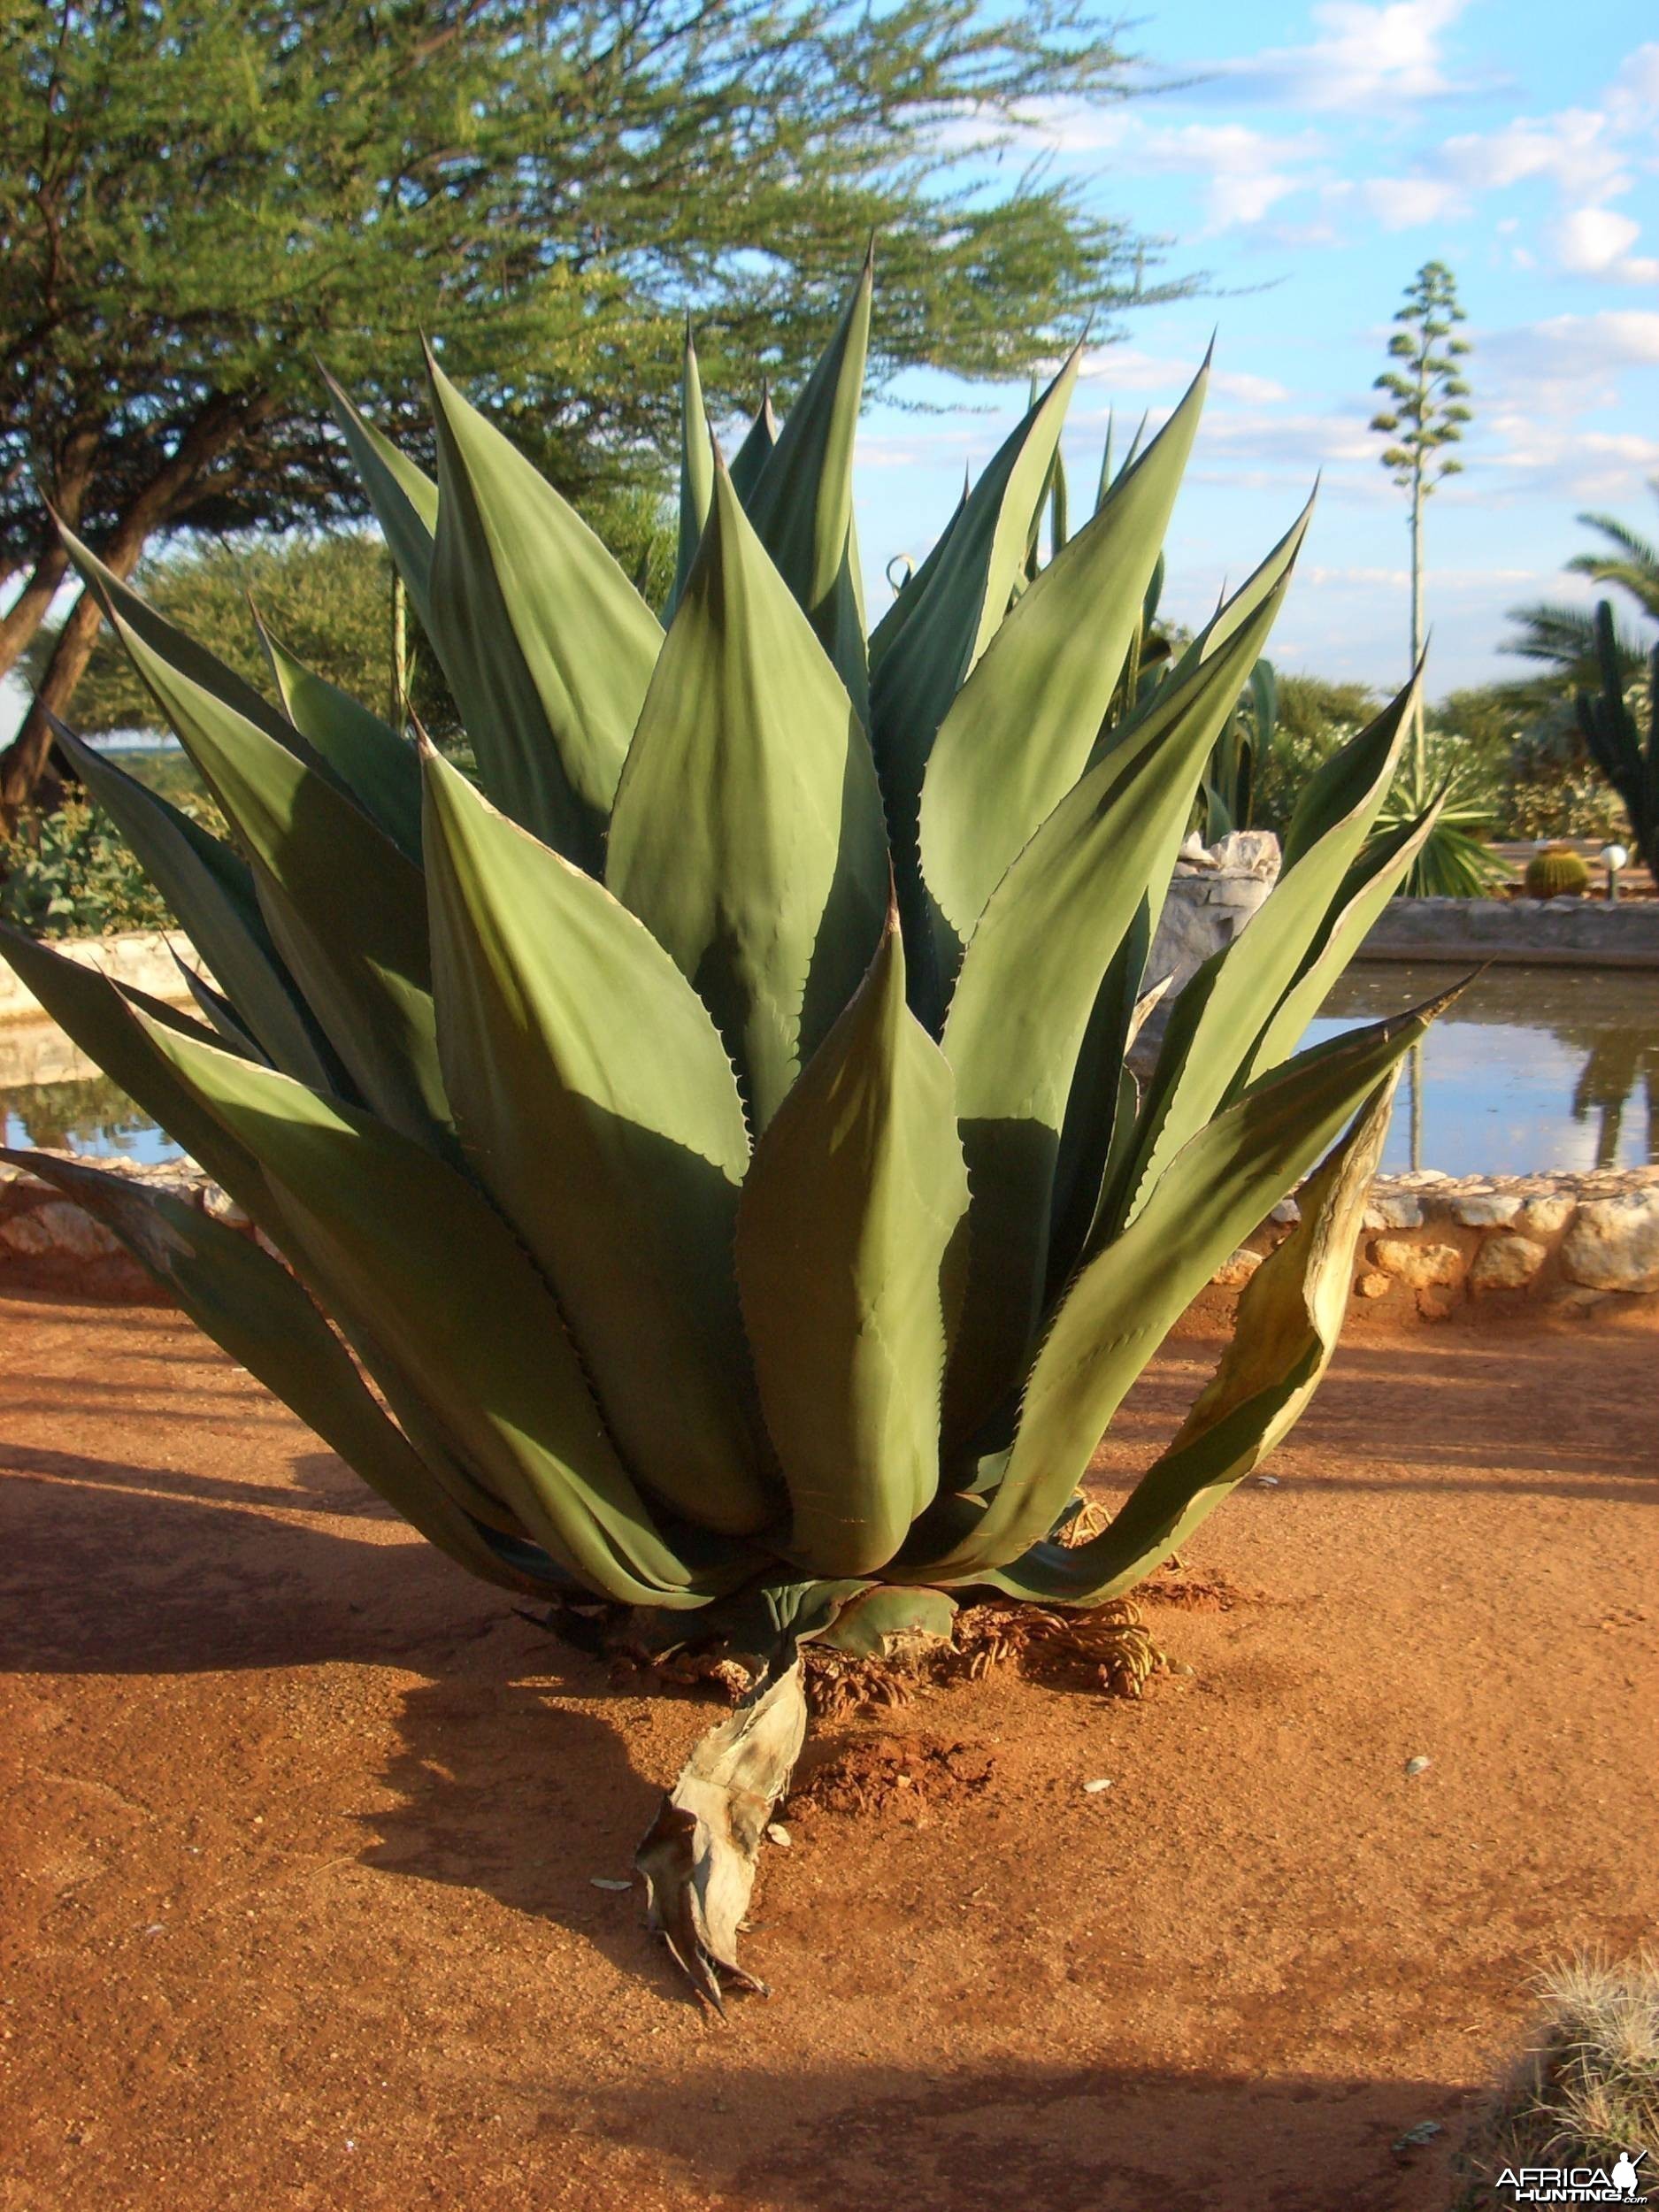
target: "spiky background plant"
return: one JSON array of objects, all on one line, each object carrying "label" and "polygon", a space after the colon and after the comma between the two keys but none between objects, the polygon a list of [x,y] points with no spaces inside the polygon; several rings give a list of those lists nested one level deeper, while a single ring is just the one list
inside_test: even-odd
[{"label": "spiky background plant", "polygon": [[[1144,1090],[1127,1068],[1154,930],[1205,765],[1283,599],[1306,514],[1179,658],[1142,665],[1143,611],[1203,397],[1204,374],[1070,540],[1053,490],[1075,357],[1037,398],[866,642],[850,480],[872,287],[866,265],[832,344],[780,432],[764,407],[727,467],[712,448],[687,345],[680,565],[665,626],[578,518],[432,364],[435,483],[335,396],[341,426],[465,724],[482,788],[271,646],[274,704],[157,615],[78,545],[73,556],[234,833],[225,843],[65,733],[86,783],[127,834],[202,956],[194,1019],[12,933],[9,958],[61,1025],[237,1200],[288,1260],[170,1198],[41,1154],[12,1154],[104,1219],[201,1324],[456,1563],[512,1592],[636,1607],[757,1660],[755,1696],[697,1750],[641,1854],[657,1913],[687,1970],[718,2001],[763,1821],[801,1742],[801,1637],[868,1652],[893,1635],[949,1634],[958,1605],[1096,1608],[1147,1577],[1287,1430],[1331,1354],[1397,1064],[1431,1007],[1297,1052],[1301,1034],[1426,834],[1428,817],[1370,838],[1400,746],[1405,695],[1312,779],[1289,831],[1282,880],[1250,926],[1181,995]],[[1084,1543],[1057,1541],[1102,1432],[1161,1340],[1217,1264],[1320,1158],[1295,1232],[1253,1277],[1221,1368],[1110,1525]]]}]

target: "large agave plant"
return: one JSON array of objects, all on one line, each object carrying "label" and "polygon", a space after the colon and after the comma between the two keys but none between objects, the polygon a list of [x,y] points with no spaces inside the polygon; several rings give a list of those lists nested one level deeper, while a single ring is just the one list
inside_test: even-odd
[{"label": "large agave plant", "polygon": [[[1196,792],[1285,594],[1306,515],[1179,657],[1143,655],[1145,604],[1202,402],[1205,374],[1067,540],[1056,452],[1076,359],[1040,394],[867,641],[849,481],[872,290],[866,267],[826,353],[780,431],[764,406],[728,467],[713,449],[687,345],[679,579],[661,619],[568,507],[432,364],[435,483],[334,394],[342,430],[465,722],[479,784],[270,646],[275,703],[250,688],[74,544],[73,556],[235,834],[224,843],[64,733],[81,773],[129,838],[202,956],[193,1019],[12,934],[7,956],[69,1033],[223,1185],[286,1258],[169,1198],[47,1156],[12,1154],[104,1218],[200,1323],[455,1562],[505,1589],[677,1613],[680,1637],[723,1635],[763,1663],[757,1695],[695,1755],[642,1853],[657,1906],[683,1963],[718,1998],[763,1816],[800,1745],[798,1638],[818,1633],[863,1650],[985,1598],[1087,1609],[1129,1590],[1184,1540],[1295,1419],[1329,1358],[1396,1066],[1432,1007],[1298,1052],[1301,1033],[1423,841],[1427,817],[1371,837],[1397,757],[1404,695],[1312,779],[1288,835],[1282,880],[1248,928],[1179,997],[1144,1087],[1129,1071],[1154,930]],[[1320,1158],[1294,1233],[1254,1276],[1218,1373],[1111,1524],[1086,1543],[1057,1541],[1101,1434],[1159,1341],[1217,1265]]]}]

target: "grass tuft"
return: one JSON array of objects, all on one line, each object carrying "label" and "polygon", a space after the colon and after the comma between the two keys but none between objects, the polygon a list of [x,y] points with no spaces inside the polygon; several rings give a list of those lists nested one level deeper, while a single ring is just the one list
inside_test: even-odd
[{"label": "grass tuft", "polygon": [[1514,2192],[1494,2185],[1505,2167],[1584,2164],[1609,2168],[1621,2153],[1648,2152],[1640,2180],[1650,2193],[1659,2189],[1659,1963],[1645,1954],[1618,1966],[1584,1957],[1540,1977],[1541,2016],[1529,2050],[1478,2120],[1457,2162],[1463,2186],[1455,2212],[1510,2212]]}]

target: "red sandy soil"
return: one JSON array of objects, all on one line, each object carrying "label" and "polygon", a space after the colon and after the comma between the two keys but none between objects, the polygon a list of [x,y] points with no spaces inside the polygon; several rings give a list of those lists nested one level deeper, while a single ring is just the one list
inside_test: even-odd
[{"label": "red sandy soil", "polygon": [[[1515,2045],[1535,1970],[1573,1947],[1634,1947],[1659,1908],[1654,1337],[1522,1323],[1501,1332],[1357,1329],[1267,1486],[1248,1485],[1190,1548],[1190,1576],[1226,1577],[1241,1602],[1151,1609],[1158,1640],[1190,1668],[1133,1705],[997,1677],[818,1737],[790,1816],[793,1847],[766,1853],[746,1956],[777,1992],[706,2022],[642,1932],[637,1896],[607,1892],[710,1707],[612,1681],[406,1536],[329,1454],[170,1312],[0,1301],[4,1844],[0,1846],[0,2204],[8,2212],[420,2212],[626,2208],[636,2212],[1432,2212],[1471,2093]],[[1102,1481],[1143,1460],[1214,1355],[1202,1319],[1168,1348],[1118,1424]],[[1426,2120],[1446,2130],[1424,2149],[1390,2147]]]}]

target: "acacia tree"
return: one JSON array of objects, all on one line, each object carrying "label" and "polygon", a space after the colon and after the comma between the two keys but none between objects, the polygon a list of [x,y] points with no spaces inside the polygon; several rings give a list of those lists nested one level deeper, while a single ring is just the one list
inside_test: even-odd
[{"label": "acacia tree", "polygon": [[[1370,427],[1391,439],[1380,459],[1393,480],[1409,497],[1410,583],[1410,660],[1414,668],[1421,655],[1424,633],[1424,523],[1425,501],[1445,478],[1462,472],[1462,464],[1445,450],[1460,441],[1472,411],[1463,403],[1471,389],[1458,365],[1471,349],[1454,330],[1467,319],[1457,300],[1455,276],[1444,262],[1425,263],[1406,290],[1387,350],[1393,365],[1374,380],[1374,388],[1388,393],[1391,405],[1373,417]],[[1413,765],[1417,788],[1425,788],[1425,764],[1423,710],[1419,688],[1413,713]]]},{"label": "acacia tree", "polygon": [[[48,503],[124,578],[167,534],[325,523],[362,509],[323,406],[314,352],[418,450],[418,375],[386,372],[421,329],[561,490],[580,500],[650,472],[671,435],[679,360],[664,310],[695,311],[711,403],[735,400],[734,362],[788,388],[825,337],[850,250],[880,233],[885,305],[872,339],[877,378],[922,361],[981,376],[1018,371],[1093,312],[1170,292],[1142,285],[1140,243],[1085,210],[1073,189],[1029,172],[997,190],[975,157],[1026,99],[1124,96],[1125,57],[1078,0],[1019,0],[989,16],[972,0],[909,0],[876,12],[851,0],[15,0],[0,19],[0,562],[13,594],[0,626],[0,676],[28,647],[67,572]],[[61,711],[90,654],[100,616],[84,596],[64,622],[41,682],[40,705]],[[0,766],[0,816],[14,814],[39,778],[51,739],[38,705]]]}]

